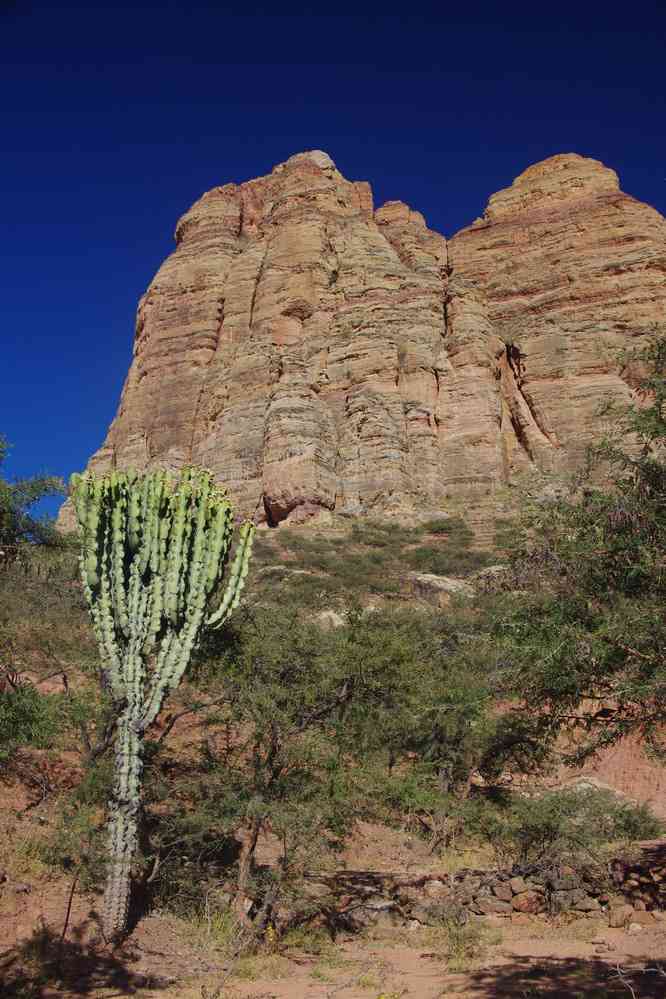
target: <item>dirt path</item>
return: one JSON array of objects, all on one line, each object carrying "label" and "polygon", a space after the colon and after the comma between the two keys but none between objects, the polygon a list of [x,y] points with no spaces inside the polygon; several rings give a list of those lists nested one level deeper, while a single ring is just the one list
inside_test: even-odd
[{"label": "dirt path", "polygon": [[[504,996],[525,999],[575,999],[580,996],[600,999],[623,996],[632,999],[632,988],[636,999],[664,999],[666,995],[666,930],[649,931],[639,937],[631,937],[622,931],[601,931],[594,939],[604,939],[608,944],[600,954],[601,945],[577,940],[565,934],[540,940],[508,927],[480,967],[456,975],[447,971],[446,961],[421,948],[387,941],[379,948],[375,943],[349,944],[342,948],[341,966],[336,968],[311,959],[292,965],[286,979],[260,977],[249,984],[235,980],[222,996],[237,999],[427,999],[499,999]],[[180,993],[184,999],[202,999],[201,983],[190,991]],[[657,971],[660,963],[664,973]]]},{"label": "dirt path", "polygon": [[[508,996],[518,999],[606,999],[666,999],[666,921],[632,932],[608,928],[599,917],[580,918],[555,926],[537,918],[519,917],[486,925],[481,953],[464,956],[453,967],[443,932],[386,925],[362,937],[340,938],[332,945],[323,934],[298,941],[285,953],[265,954],[240,960],[227,980],[229,962],[225,943],[207,926],[156,914],[143,918],[127,943],[116,952],[99,946],[99,929],[95,911],[100,899],[76,892],[65,940],[61,938],[72,878],[55,877],[27,855],[21,873],[10,874],[0,886],[0,997],[6,999],[107,999],[133,995],[148,999],[411,999],[501,999]],[[418,842],[403,855],[386,832],[383,839],[369,826],[358,839],[359,858],[377,863],[377,842],[381,842],[381,854],[389,868],[414,863],[420,868],[429,861]],[[8,824],[1,830],[9,853],[19,829]]]},{"label": "dirt path", "polygon": [[80,910],[61,949],[59,942],[61,927],[49,924],[45,917],[31,936],[4,953],[0,961],[0,995],[5,999],[109,999],[132,995],[148,999],[403,999],[499,999],[503,997],[559,999],[622,997],[629,999],[666,999],[666,923],[633,934],[607,928],[600,922],[585,918],[556,928],[538,920],[522,925],[497,923],[481,957],[468,959],[454,972],[433,932],[386,928],[368,939],[351,938],[324,947],[319,954],[305,950],[246,957],[235,966],[233,976],[227,979],[228,959],[192,932],[192,926],[169,917],[152,916],[144,920],[124,947],[113,952],[93,944],[94,920]]}]

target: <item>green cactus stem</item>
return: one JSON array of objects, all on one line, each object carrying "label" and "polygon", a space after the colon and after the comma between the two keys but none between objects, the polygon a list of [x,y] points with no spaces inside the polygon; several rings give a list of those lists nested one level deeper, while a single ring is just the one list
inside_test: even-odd
[{"label": "green cactus stem", "polygon": [[241,526],[233,562],[224,580],[233,539],[233,510],[224,490],[215,485],[208,471],[185,467],[176,478],[159,469],[141,476],[134,471],[113,471],[99,478],[89,472],[71,477],[72,498],[82,534],[81,577],[102,659],[101,678],[116,707],[115,780],[108,821],[108,865],[102,925],[107,939],[118,939],[126,932],[131,888],[131,870],[137,847],[141,809],[142,758],[145,729],[155,721],[170,691],[179,685],[204,628],[220,628],[238,604],[248,572],[255,527],[248,523]]}]

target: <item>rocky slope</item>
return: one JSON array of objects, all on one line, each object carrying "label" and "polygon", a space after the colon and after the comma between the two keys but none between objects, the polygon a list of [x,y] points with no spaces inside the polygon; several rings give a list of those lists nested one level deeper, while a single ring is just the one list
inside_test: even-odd
[{"label": "rocky slope", "polygon": [[385,512],[426,515],[459,507],[488,520],[505,486],[526,468],[563,470],[574,465],[600,426],[594,414],[604,398],[630,399],[633,378],[617,361],[617,350],[666,327],[666,220],[653,209],[620,192],[616,174],[598,162],[572,154],[553,157],[528,169],[507,189],[492,196],[483,217],[448,241],[427,227],[421,214],[396,201],[374,210],[370,185],[346,181],[325,152],[299,153],[260,179],[218,187],[205,194],[177,223],[175,252],[165,261],[139,304],[133,359],[117,415],[91,467],[203,464],[227,485],[242,511],[272,525],[325,510],[364,515]]}]

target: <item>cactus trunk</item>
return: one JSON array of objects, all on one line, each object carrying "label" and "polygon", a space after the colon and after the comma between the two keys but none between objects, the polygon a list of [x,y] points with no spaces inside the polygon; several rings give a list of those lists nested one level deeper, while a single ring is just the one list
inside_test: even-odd
[{"label": "cactus trunk", "polygon": [[107,828],[109,857],[104,894],[102,924],[104,935],[107,940],[114,940],[121,936],[126,927],[129,910],[131,889],[131,869],[137,846],[141,803],[140,795],[142,768],[143,735],[139,722],[138,707],[128,708],[119,717],[116,739],[116,769],[113,795],[109,808],[109,819]]}]

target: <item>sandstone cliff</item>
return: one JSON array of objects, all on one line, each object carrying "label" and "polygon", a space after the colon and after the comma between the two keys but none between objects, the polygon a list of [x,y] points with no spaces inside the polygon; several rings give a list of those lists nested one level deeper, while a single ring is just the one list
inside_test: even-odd
[{"label": "sandstone cliff", "polygon": [[504,486],[527,467],[560,470],[573,466],[600,427],[593,414],[605,398],[630,399],[632,377],[619,365],[616,353],[639,337],[666,330],[666,220],[655,210],[620,192],[616,174],[596,161],[572,154],[556,156],[528,169],[507,189],[492,196],[483,217],[448,241],[428,228],[421,214],[396,201],[374,210],[370,185],[346,181],[327,154],[317,151],[295,155],[265,177],[210,190],[178,221],[175,252],[165,261],[139,304],[133,360],[116,417],[91,467],[202,464],[212,469],[244,511],[270,524],[324,510],[363,515],[392,511],[423,514],[460,507],[487,517]]}]

